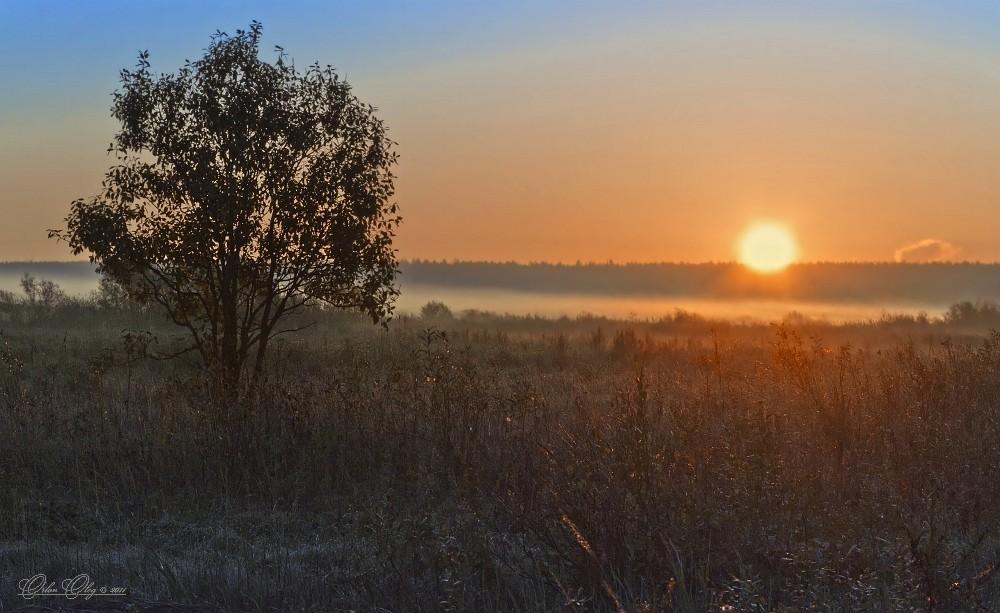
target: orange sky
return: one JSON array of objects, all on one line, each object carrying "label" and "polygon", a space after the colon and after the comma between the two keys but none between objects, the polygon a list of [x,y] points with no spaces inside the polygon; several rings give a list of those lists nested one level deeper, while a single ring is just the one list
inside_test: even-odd
[{"label": "orange sky", "polygon": [[[732,260],[735,239],[744,227],[758,218],[782,222],[795,230],[804,260],[890,260],[899,247],[935,238],[955,245],[949,257],[1000,260],[1000,178],[1000,46],[964,21],[939,28],[903,4],[874,16],[867,11],[782,10],[788,3],[763,4],[768,10],[732,10],[615,14],[614,28],[590,21],[548,32],[514,17],[504,24],[510,35],[485,42],[455,41],[462,53],[423,53],[419,42],[399,41],[399,61],[337,60],[338,47],[304,35],[298,45],[295,23],[265,24],[265,46],[280,44],[296,58],[336,63],[362,98],[378,106],[399,145],[398,198],[405,218],[398,241],[402,257],[439,259],[649,261]],[[131,64],[136,46],[125,43],[92,68],[100,79],[58,78],[50,90],[16,75],[0,75],[19,92],[0,111],[0,259],[67,259],[66,248],[46,239],[44,230],[58,224],[72,198],[93,194],[109,161],[103,152],[115,128],[105,111],[118,67]],[[171,72],[181,64],[173,50],[161,60],[151,42],[153,68]],[[184,56],[195,56],[219,24],[186,42]],[[29,105],[35,90],[65,92]],[[236,13],[233,27],[249,21]]]}]

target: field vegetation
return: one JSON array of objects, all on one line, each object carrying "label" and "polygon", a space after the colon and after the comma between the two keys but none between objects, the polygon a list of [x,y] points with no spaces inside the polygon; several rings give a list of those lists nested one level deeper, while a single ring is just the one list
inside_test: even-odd
[{"label": "field vegetation", "polygon": [[[308,329],[276,340],[260,391],[225,410],[211,401],[210,380],[188,356],[165,359],[177,342],[174,328],[105,285],[90,299],[73,299],[53,287],[26,280],[25,292],[0,295],[0,605],[1,610],[259,611],[997,611],[1000,603],[1000,339],[996,307],[958,304],[945,318],[900,317],[836,326],[792,316],[780,324],[730,324],[679,312],[655,321],[616,321],[594,316],[552,319],[452,312],[440,303],[379,328],[354,315],[313,309],[299,315]],[[41,572],[53,579],[88,572],[97,584],[128,587],[128,598],[71,602],[17,597],[17,579]]]}]

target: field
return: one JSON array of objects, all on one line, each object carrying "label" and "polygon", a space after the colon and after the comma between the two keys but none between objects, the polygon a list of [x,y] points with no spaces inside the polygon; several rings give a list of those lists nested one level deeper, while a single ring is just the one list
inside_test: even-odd
[{"label": "field", "polygon": [[[998,611],[1000,602],[1000,336],[989,331],[997,313],[967,305],[943,320],[903,317],[840,327],[793,318],[781,325],[726,324],[681,313],[656,321],[516,318],[474,313],[456,317],[441,306],[378,328],[350,315],[313,312],[314,326],[276,346],[264,389],[237,407],[217,408],[195,361],[153,359],[172,347],[173,330],[146,312],[83,301],[31,305],[8,297],[0,320],[0,610],[259,611]],[[97,585],[125,586],[130,596],[73,601],[17,596],[18,580],[42,572],[52,580],[87,572]]]}]

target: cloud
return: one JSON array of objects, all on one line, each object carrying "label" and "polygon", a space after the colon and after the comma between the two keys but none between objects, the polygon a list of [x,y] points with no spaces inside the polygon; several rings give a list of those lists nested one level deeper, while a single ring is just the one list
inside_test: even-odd
[{"label": "cloud", "polygon": [[900,262],[933,262],[944,261],[953,259],[960,253],[961,249],[950,242],[938,239],[929,238],[895,249],[895,261]]}]

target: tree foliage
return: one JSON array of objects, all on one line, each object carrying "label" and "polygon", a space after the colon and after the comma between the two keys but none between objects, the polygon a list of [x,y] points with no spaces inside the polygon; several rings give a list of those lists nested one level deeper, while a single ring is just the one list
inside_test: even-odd
[{"label": "tree foliage", "polygon": [[68,300],[66,293],[53,281],[45,279],[38,279],[26,272],[19,281],[28,306],[45,311],[50,311]]},{"label": "tree foliage", "polygon": [[313,304],[361,310],[377,322],[389,317],[397,291],[394,283],[398,263],[391,243],[400,219],[393,198],[394,145],[372,106],[361,103],[330,66],[312,65],[300,72],[279,47],[274,64],[258,59],[261,25],[255,21],[247,31],[215,34],[201,59],[187,62],[175,74],[153,75],[147,52],[141,52],[136,69],[121,71],[121,88],[113,96],[112,116],[122,125],[108,151],[116,157],[97,197],[73,201],[65,230],[51,233],[67,240],[74,253],[88,253],[101,270],[127,289],[134,299],[160,304],[174,322],[188,330],[194,350],[232,386],[247,370],[260,373],[270,338],[295,327],[287,325],[291,314]]}]

